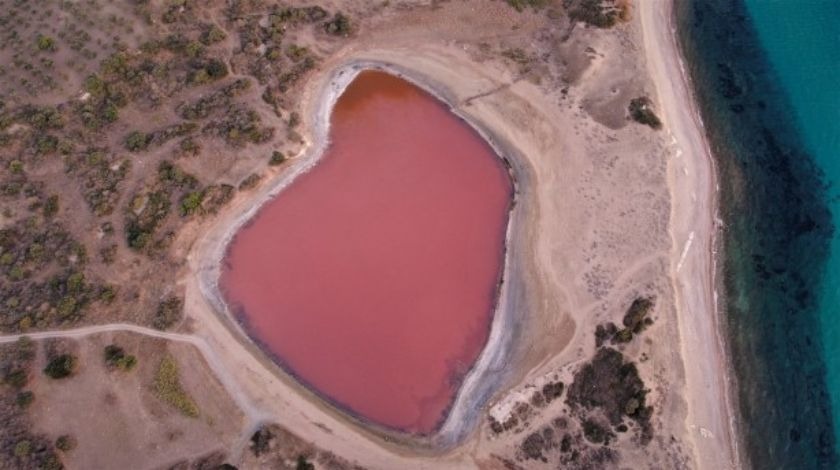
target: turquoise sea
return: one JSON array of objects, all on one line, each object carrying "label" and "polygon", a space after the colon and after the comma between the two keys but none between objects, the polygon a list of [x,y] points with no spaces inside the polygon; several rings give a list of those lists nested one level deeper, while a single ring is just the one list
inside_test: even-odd
[{"label": "turquoise sea", "polygon": [[840,81],[840,0],[677,0],[675,4],[679,38],[719,170],[721,213],[725,226],[720,236],[724,248],[721,277],[725,294],[725,321],[729,352],[737,383],[735,387],[743,452],[753,468],[785,469],[840,468],[837,438],[840,434],[840,235]]},{"label": "turquoise sea", "polygon": [[[829,185],[829,206],[835,226],[840,226],[840,0],[747,0],[747,9],[755,25],[760,43],[790,99],[795,115],[792,120],[808,151],[813,157]],[[836,231],[831,240],[829,257],[819,298],[819,313],[828,387],[836,435],[840,429],[840,237]]]}]

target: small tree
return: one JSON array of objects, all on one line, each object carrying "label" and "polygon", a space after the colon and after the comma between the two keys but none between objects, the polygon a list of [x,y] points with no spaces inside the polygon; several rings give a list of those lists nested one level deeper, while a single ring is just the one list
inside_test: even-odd
[{"label": "small tree", "polygon": [[352,26],[349,17],[340,12],[337,12],[332,19],[324,24],[324,30],[329,34],[337,36],[345,37],[349,36],[352,30]]},{"label": "small tree", "polygon": [[15,388],[19,389],[24,387],[28,382],[28,375],[26,371],[22,369],[10,371],[3,379],[3,382]]},{"label": "small tree", "polygon": [[123,348],[111,343],[110,345],[106,346],[104,350],[104,357],[106,365],[110,368],[118,368],[125,371],[133,369],[137,362],[136,357],[133,355],[126,354]]},{"label": "small tree", "polygon": [[150,140],[146,134],[138,131],[132,131],[126,138],[125,143],[125,147],[130,151],[135,152],[145,150],[148,146]]},{"label": "small tree", "polygon": [[75,371],[77,364],[76,358],[70,354],[61,354],[50,361],[44,369],[44,373],[51,378],[56,379],[62,379],[71,376]]},{"label": "small tree", "polygon": [[152,323],[153,327],[160,330],[164,330],[171,326],[180,320],[182,316],[183,303],[181,299],[175,296],[170,296],[160,302],[155,316]]},{"label": "small tree", "polygon": [[59,195],[51,195],[46,201],[43,207],[43,212],[45,217],[50,218],[54,216],[58,213],[59,209]]},{"label": "small tree", "polygon": [[75,437],[71,435],[61,435],[56,439],[55,446],[60,450],[64,452],[70,451],[76,448],[77,444],[77,441]]},{"label": "small tree", "polygon": [[284,154],[282,152],[278,151],[273,151],[269,161],[269,165],[274,166],[276,166],[281,164],[285,162],[286,158]]},{"label": "small tree", "polygon": [[13,453],[16,457],[23,458],[28,457],[31,453],[32,449],[32,445],[30,441],[23,439],[25,440],[18,441],[14,447]]},{"label": "small tree", "polygon": [[22,391],[17,394],[16,399],[16,403],[19,407],[24,408],[28,408],[34,400],[34,396],[33,392],[29,391]]},{"label": "small tree", "polygon": [[653,104],[649,98],[645,97],[640,97],[632,100],[628,106],[628,110],[632,119],[637,122],[648,126],[656,130],[660,129],[662,127],[662,123],[658,117],[652,110]]},{"label": "small tree", "polygon": [[296,470],[314,470],[315,466],[307,460],[305,456],[299,454],[296,465]]},{"label": "small tree", "polygon": [[197,191],[193,191],[185,194],[181,200],[180,209],[181,216],[187,216],[196,213],[201,206],[205,196],[205,193],[202,189]]}]

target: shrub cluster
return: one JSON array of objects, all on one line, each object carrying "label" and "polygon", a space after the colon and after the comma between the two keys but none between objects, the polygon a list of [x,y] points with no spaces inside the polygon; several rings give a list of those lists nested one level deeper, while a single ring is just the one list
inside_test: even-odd
[{"label": "shrub cluster", "polygon": [[156,311],[152,324],[154,327],[160,330],[165,330],[179,321],[182,317],[183,301],[178,297],[174,296],[170,296],[160,302]]},{"label": "shrub cluster", "polygon": [[660,129],[662,125],[661,121],[652,109],[652,101],[646,97],[641,97],[631,100],[628,109],[631,119],[637,122],[648,126],[656,130]]},{"label": "shrub cluster", "polygon": [[43,371],[47,376],[53,379],[63,379],[71,376],[75,371],[77,367],[77,359],[72,354],[64,353],[66,354],[61,354],[51,359],[46,366]]},{"label": "shrub cluster", "polygon": [[621,0],[564,0],[564,6],[568,12],[570,19],[600,28],[609,28],[618,23],[618,21],[626,19],[628,12],[626,2]]},{"label": "shrub cluster", "polygon": [[110,344],[104,348],[104,358],[107,368],[115,368],[126,371],[129,371],[135,367],[137,363],[137,359],[134,355],[126,354],[123,348],[114,344]]}]

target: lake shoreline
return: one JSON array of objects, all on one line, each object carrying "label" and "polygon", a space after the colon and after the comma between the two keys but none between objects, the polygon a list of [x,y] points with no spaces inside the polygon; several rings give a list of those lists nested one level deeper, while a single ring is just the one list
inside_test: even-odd
[{"label": "lake shoreline", "polygon": [[[504,369],[509,359],[516,326],[513,318],[514,304],[522,294],[517,292],[511,293],[519,284],[511,267],[511,248],[515,243],[517,220],[522,217],[517,209],[522,185],[520,174],[525,172],[522,162],[516,161],[515,151],[503,147],[490,131],[478,125],[457,111],[447,99],[447,92],[431,84],[419,74],[390,63],[371,60],[357,60],[348,62],[332,71],[317,100],[311,126],[313,138],[299,155],[295,156],[279,178],[252,200],[251,207],[228,224],[222,236],[211,248],[208,259],[212,264],[201,271],[201,289],[215,308],[224,318],[225,323],[236,325],[237,336],[256,347],[294,381],[299,381],[320,400],[373,431],[394,440],[408,440],[428,443],[431,447],[445,450],[460,443],[474,427],[480,411],[504,380],[504,375],[496,372]],[[513,185],[512,201],[509,207],[503,256],[503,263],[487,339],[478,358],[460,382],[454,399],[436,430],[428,436],[421,436],[377,425],[334,401],[328,395],[308,386],[283,366],[283,362],[250,335],[248,328],[239,317],[230,311],[219,288],[220,269],[228,246],[238,230],[256,216],[262,207],[280,194],[299,176],[309,171],[317,165],[329,145],[329,124],[332,108],[348,85],[362,70],[379,70],[408,81],[431,95],[442,103],[462,121],[481,136],[507,168]]]}]

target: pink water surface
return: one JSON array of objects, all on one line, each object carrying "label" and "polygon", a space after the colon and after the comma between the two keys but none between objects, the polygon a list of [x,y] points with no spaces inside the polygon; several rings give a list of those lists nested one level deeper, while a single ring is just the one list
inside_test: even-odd
[{"label": "pink water surface", "polygon": [[248,331],[276,357],[283,366],[310,387],[355,414],[380,425],[418,434],[431,433],[445,416],[461,382],[486,343],[503,262],[504,238],[513,187],[506,168],[480,136],[433,97],[406,81],[376,70],[359,73],[338,101],[331,117],[331,144],[316,167],[293,182],[236,235],[229,248],[220,283],[226,301],[248,326]]}]

